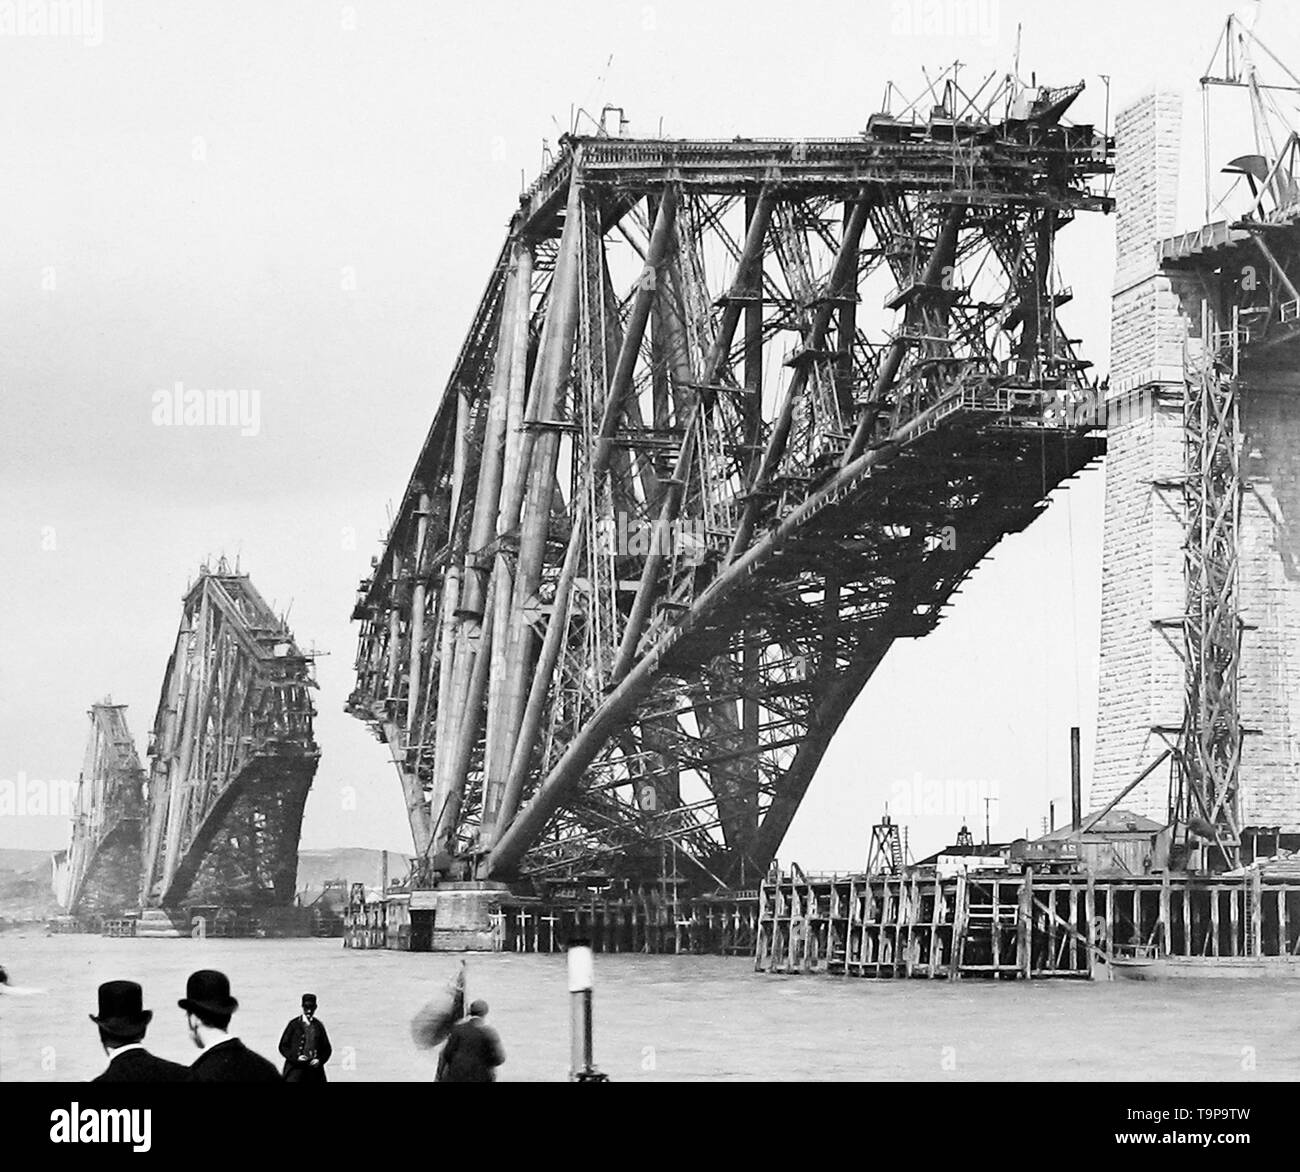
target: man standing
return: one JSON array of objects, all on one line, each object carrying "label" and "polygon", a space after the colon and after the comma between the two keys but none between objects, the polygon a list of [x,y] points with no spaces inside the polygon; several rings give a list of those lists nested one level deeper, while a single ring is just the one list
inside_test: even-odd
[{"label": "man standing", "polygon": [[184,1011],[191,1039],[202,1052],[190,1068],[193,1081],[251,1083],[280,1081],[279,1073],[269,1061],[249,1049],[234,1035],[228,1031],[230,1020],[239,1003],[231,994],[228,978],[217,970],[198,970],[187,980],[186,997],[177,1002]]},{"label": "man standing", "polygon": [[495,1068],[503,1064],[505,1058],[499,1035],[483,1021],[488,1012],[488,1004],[479,998],[470,1005],[468,1018],[453,1028],[440,1057],[437,1075],[438,1082],[495,1082]]},{"label": "man standing", "polygon": [[304,993],[301,1000],[302,1014],[290,1020],[283,1031],[278,1050],[285,1060],[283,1076],[285,1082],[323,1083],[327,1082],[325,1066],[332,1054],[332,1048],[323,1023],[316,1019],[317,997],[312,993]]},{"label": "man standing", "polygon": [[153,1011],[144,1009],[142,1003],[142,987],[137,983],[123,980],[103,983],[98,987],[98,1015],[88,1015],[98,1027],[100,1042],[110,1061],[107,1069],[95,1078],[93,1082],[116,1082],[149,1083],[190,1081],[190,1068],[152,1055],[142,1045]]}]

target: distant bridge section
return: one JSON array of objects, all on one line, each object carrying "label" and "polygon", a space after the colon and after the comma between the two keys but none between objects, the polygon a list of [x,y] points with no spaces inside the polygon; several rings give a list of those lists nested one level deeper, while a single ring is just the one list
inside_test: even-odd
[{"label": "distant bridge section", "polygon": [[300,650],[285,622],[274,614],[244,573],[232,572],[223,560],[214,571],[204,567],[185,597],[180,626],[163,685],[151,739],[141,895],[145,905],[175,907],[190,903],[285,905],[293,901],[302,814],[320,755],[313,734],[311,658]]},{"label": "distant bridge section", "polygon": [[118,913],[138,905],[141,868],[141,835],[143,826],[145,773],[125,719],[125,705],[115,705],[107,698],[89,711],[91,727],[75,798],[72,838],[59,884],[59,900],[70,914],[101,915]]}]

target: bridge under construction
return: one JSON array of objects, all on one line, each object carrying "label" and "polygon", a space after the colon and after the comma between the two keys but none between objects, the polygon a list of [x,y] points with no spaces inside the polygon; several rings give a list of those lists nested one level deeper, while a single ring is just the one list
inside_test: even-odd
[{"label": "bridge under construction", "polygon": [[100,917],[142,908],[179,909],[193,905],[286,906],[294,899],[301,817],[319,757],[312,730],[311,662],[244,573],[230,570],[223,559],[214,569],[204,566],[186,593],[174,650],[168,663],[149,744],[150,767],[146,776],[127,726],[124,707],[106,701],[91,708],[91,732],[77,794],[72,840],[61,881],[61,901],[71,914]]},{"label": "bridge under construction", "polygon": [[1103,130],[1065,120],[1083,86],[1027,88],[1009,78],[967,92],[949,69],[912,105],[874,115],[861,133],[842,139],[695,141],[569,134],[550,167],[522,197],[383,549],[359,591],[357,681],[348,706],[387,746],[401,778],[423,885],[541,881],[590,874],[649,880],[672,868],[703,887],[747,886],[765,874],[836,729],[894,640],[932,631],[953,591],[1002,537],[1029,524],[1050,492],[1105,450],[1089,364],[1057,319],[1072,294],[1055,265],[1055,238],[1081,212],[1109,212],[1112,144]]},{"label": "bridge under construction", "polygon": [[[954,65],[906,104],[894,88],[858,135],[825,139],[641,140],[616,127],[569,136],[519,203],[382,549],[358,590],[356,681],[346,706],[387,747],[402,787],[416,861],[400,907],[354,907],[354,938],[365,948],[404,932],[409,947],[500,947],[554,947],[557,923],[633,948],[680,947],[693,928],[776,969],[829,965],[868,974],[1083,973],[1117,938],[1195,957],[1274,958],[1300,952],[1300,888],[1279,860],[1300,846],[1300,659],[1287,653],[1300,629],[1295,540],[1300,339],[1300,138],[1279,114],[1274,95],[1300,92],[1300,78],[1263,79],[1252,34],[1230,19],[1201,85],[1247,92],[1259,151],[1228,163],[1248,193],[1230,218],[1177,234],[1178,102],[1155,94],[1119,114],[1116,132],[1068,119],[1084,87],[1028,87],[1011,75],[964,87]],[[1024,881],[963,882],[908,870],[898,850],[874,849],[868,877],[773,876],[774,857],[837,729],[895,640],[929,634],[963,581],[1002,538],[1029,525],[1055,489],[1107,454],[1100,714],[1092,796],[1104,805],[1085,822],[1076,800],[1067,852],[1044,840],[1017,859]],[[95,705],[66,884],[70,908],[290,901],[303,805],[316,765],[309,660],[245,578],[221,564],[190,588],[143,771],[117,705]],[[1111,375],[1100,384],[1058,316],[1075,295],[1057,267],[1057,237],[1077,215],[1118,211]],[[1082,865],[1109,825],[1147,840],[1121,861],[1129,885],[1094,886],[1120,853],[1113,841]]]}]

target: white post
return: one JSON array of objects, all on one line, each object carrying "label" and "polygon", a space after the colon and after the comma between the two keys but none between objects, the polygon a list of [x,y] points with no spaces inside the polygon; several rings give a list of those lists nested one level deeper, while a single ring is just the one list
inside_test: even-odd
[{"label": "white post", "polygon": [[592,1004],[593,992],[593,953],[588,941],[576,940],[569,944],[567,955],[569,989],[571,996],[571,1061],[570,1082],[606,1082],[609,1078],[594,1067],[593,1060]]}]

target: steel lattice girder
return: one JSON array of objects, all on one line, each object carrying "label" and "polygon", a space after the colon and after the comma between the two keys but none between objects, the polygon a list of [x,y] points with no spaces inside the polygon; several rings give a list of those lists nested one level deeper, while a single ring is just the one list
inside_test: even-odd
[{"label": "steel lattice girder", "polygon": [[184,902],[288,905],[294,896],[301,817],[319,756],[312,732],[311,659],[299,650],[285,622],[274,614],[245,575],[229,572],[223,561],[214,572],[205,567],[187,593],[175,649],[169,661],[152,735],[141,899],[144,903],[172,907]]},{"label": "steel lattice girder", "polygon": [[[1278,436],[1263,417],[1249,427],[1253,390],[1293,377],[1300,346],[1300,216],[1291,206],[1213,230],[1189,234],[1161,243],[1160,256],[1166,272],[1196,275],[1177,284],[1187,318],[1200,321],[1197,339],[1187,345],[1182,413],[1185,447],[1184,503],[1186,508],[1184,645],[1185,689],[1183,722],[1178,741],[1178,782],[1170,817],[1183,827],[1197,819],[1199,834],[1215,840],[1215,864],[1232,868],[1239,864],[1243,821],[1239,785],[1244,734],[1239,694],[1243,625],[1239,577],[1241,510],[1247,481],[1241,465],[1246,451],[1275,489],[1279,505],[1277,547],[1289,574],[1294,574],[1293,534],[1297,510],[1294,481],[1280,461]],[[1243,283],[1239,274],[1264,259],[1264,279]]]},{"label": "steel lattice girder", "polygon": [[71,914],[112,914],[138,905],[141,865],[141,830],[143,818],[144,771],[125,720],[125,707],[106,700],[90,709],[91,728],[75,799],[72,837],[67,859],[66,910]]},{"label": "steel lattice girder", "polygon": [[[1111,206],[1090,181],[1110,170],[1110,145],[1089,126],[1064,127],[1060,91],[1022,119],[874,120],[862,138],[813,142],[680,142],[568,137],[559,160],[522,200],[385,546],[358,597],[357,684],[347,706],[388,744],[404,788],[417,851],[438,866],[496,876],[614,866],[627,873],[657,868],[665,839],[715,879],[764,871],[834,731],[894,638],[925,634],[954,588],[1002,536],[1027,524],[1048,492],[1101,452],[1094,398],[1055,311],[1065,298],[1051,265],[1054,234],[1077,211]],[[884,303],[888,326],[869,330],[867,308]]]}]

